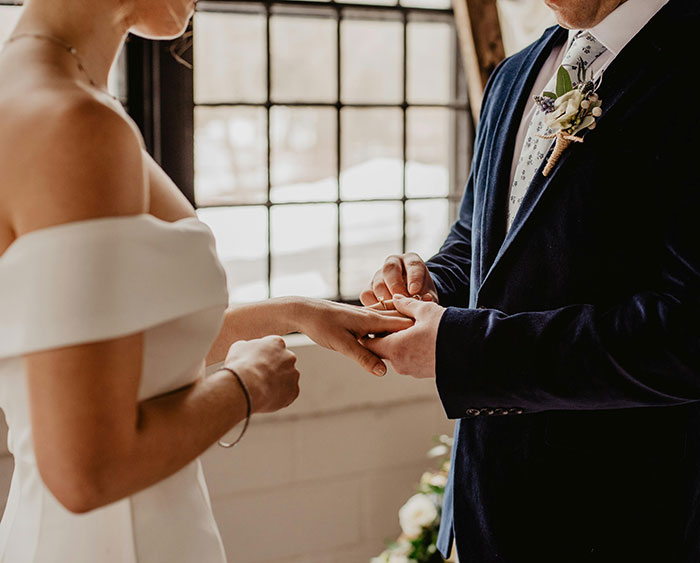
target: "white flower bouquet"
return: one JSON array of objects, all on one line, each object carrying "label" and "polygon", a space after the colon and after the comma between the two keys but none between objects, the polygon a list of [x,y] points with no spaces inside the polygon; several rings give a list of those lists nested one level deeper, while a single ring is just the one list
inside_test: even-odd
[{"label": "white flower bouquet", "polygon": [[445,560],[438,551],[436,546],[439,527],[442,503],[449,471],[449,456],[452,445],[452,437],[444,435],[437,438],[438,444],[428,452],[428,457],[439,459],[439,469],[425,472],[421,478],[417,493],[410,497],[399,511],[399,517],[402,533],[398,539],[388,545],[387,549],[378,556],[371,559],[371,563],[432,563],[457,562],[456,556]]}]

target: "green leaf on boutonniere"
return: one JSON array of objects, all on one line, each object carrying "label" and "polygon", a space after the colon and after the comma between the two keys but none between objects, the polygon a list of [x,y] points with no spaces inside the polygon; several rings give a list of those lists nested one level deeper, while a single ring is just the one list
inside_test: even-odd
[{"label": "green leaf on boutonniere", "polygon": [[556,100],[557,96],[555,93],[548,91],[544,91],[542,94],[542,96]]},{"label": "green leaf on boutonniere", "polygon": [[570,76],[567,70],[562,66],[558,70],[556,82],[556,91],[557,97],[561,96],[572,90],[573,88]]}]

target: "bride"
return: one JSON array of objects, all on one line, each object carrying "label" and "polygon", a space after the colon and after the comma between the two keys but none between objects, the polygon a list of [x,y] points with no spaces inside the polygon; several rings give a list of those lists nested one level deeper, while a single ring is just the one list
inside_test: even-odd
[{"label": "bride", "polygon": [[[295,358],[278,335],[300,330],[320,344],[346,354],[377,375],[385,373],[384,363],[357,342],[367,334],[402,330],[412,321],[364,309],[301,297],[228,308],[225,276],[215,254],[213,236],[170,180],[145,151],[137,128],[105,88],[109,69],[128,31],[148,38],[173,38],[183,31],[195,8],[191,0],[28,0],[20,20],[0,54],[0,322],[0,402],[10,429],[7,443],[16,460],[10,493],[0,528],[0,560],[12,563],[222,562],[225,558],[197,456],[252,413],[271,412],[289,405],[299,393]],[[204,378],[205,365],[222,363],[222,368]]]}]

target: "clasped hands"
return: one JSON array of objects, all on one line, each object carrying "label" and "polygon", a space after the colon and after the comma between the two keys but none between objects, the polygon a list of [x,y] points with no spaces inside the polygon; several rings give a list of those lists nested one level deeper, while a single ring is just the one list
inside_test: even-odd
[{"label": "clasped hands", "polygon": [[372,337],[362,337],[361,344],[382,359],[388,360],[399,374],[412,376],[418,378],[435,378],[435,356],[438,326],[445,309],[439,305],[437,291],[426,265],[416,253],[390,256],[375,274],[368,289],[362,292],[360,298],[363,305],[374,310],[394,310],[414,322],[409,327],[398,331]]},{"label": "clasped hands", "polygon": [[[385,360],[391,363],[398,373],[419,378],[435,377],[435,348],[438,326],[444,310],[438,303],[437,291],[425,264],[417,254],[409,254],[390,256],[374,276],[369,288],[361,294],[362,307],[321,300],[303,298],[297,302],[297,310],[293,315],[294,320],[293,329],[305,334],[321,346],[341,353],[355,360],[368,371],[382,377],[386,372]],[[419,300],[408,296],[418,296]]]},{"label": "clasped hands", "polygon": [[[385,360],[390,362],[398,373],[419,378],[435,377],[435,353],[438,328],[444,309],[438,303],[437,291],[424,262],[415,253],[398,256],[390,256],[374,276],[370,286],[361,295],[362,307],[305,297],[279,298],[268,309],[257,314],[257,325],[248,317],[249,329],[254,336],[250,341],[239,337],[229,348],[224,364],[240,376],[249,391],[253,412],[272,412],[293,403],[299,392],[299,372],[295,366],[296,356],[286,348],[283,338],[269,333],[284,334],[301,331],[318,344],[353,359],[369,372],[382,377],[386,372]],[[263,338],[255,336],[256,331],[269,334]],[[231,321],[231,327],[240,325]],[[241,315],[241,309],[233,309]]]}]

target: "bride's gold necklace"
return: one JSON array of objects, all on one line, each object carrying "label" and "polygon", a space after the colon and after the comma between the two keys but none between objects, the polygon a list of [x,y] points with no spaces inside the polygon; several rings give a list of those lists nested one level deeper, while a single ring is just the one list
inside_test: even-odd
[{"label": "bride's gold necklace", "polygon": [[119,99],[106,90],[98,86],[87,71],[77,51],[73,46],[59,38],[44,34],[43,33],[20,33],[9,37],[3,44],[6,45],[23,38],[31,38],[43,40],[53,43],[57,45],[69,53],[75,59],[77,67],[87,80],[92,87],[101,92],[104,93],[113,99],[119,102]]}]

